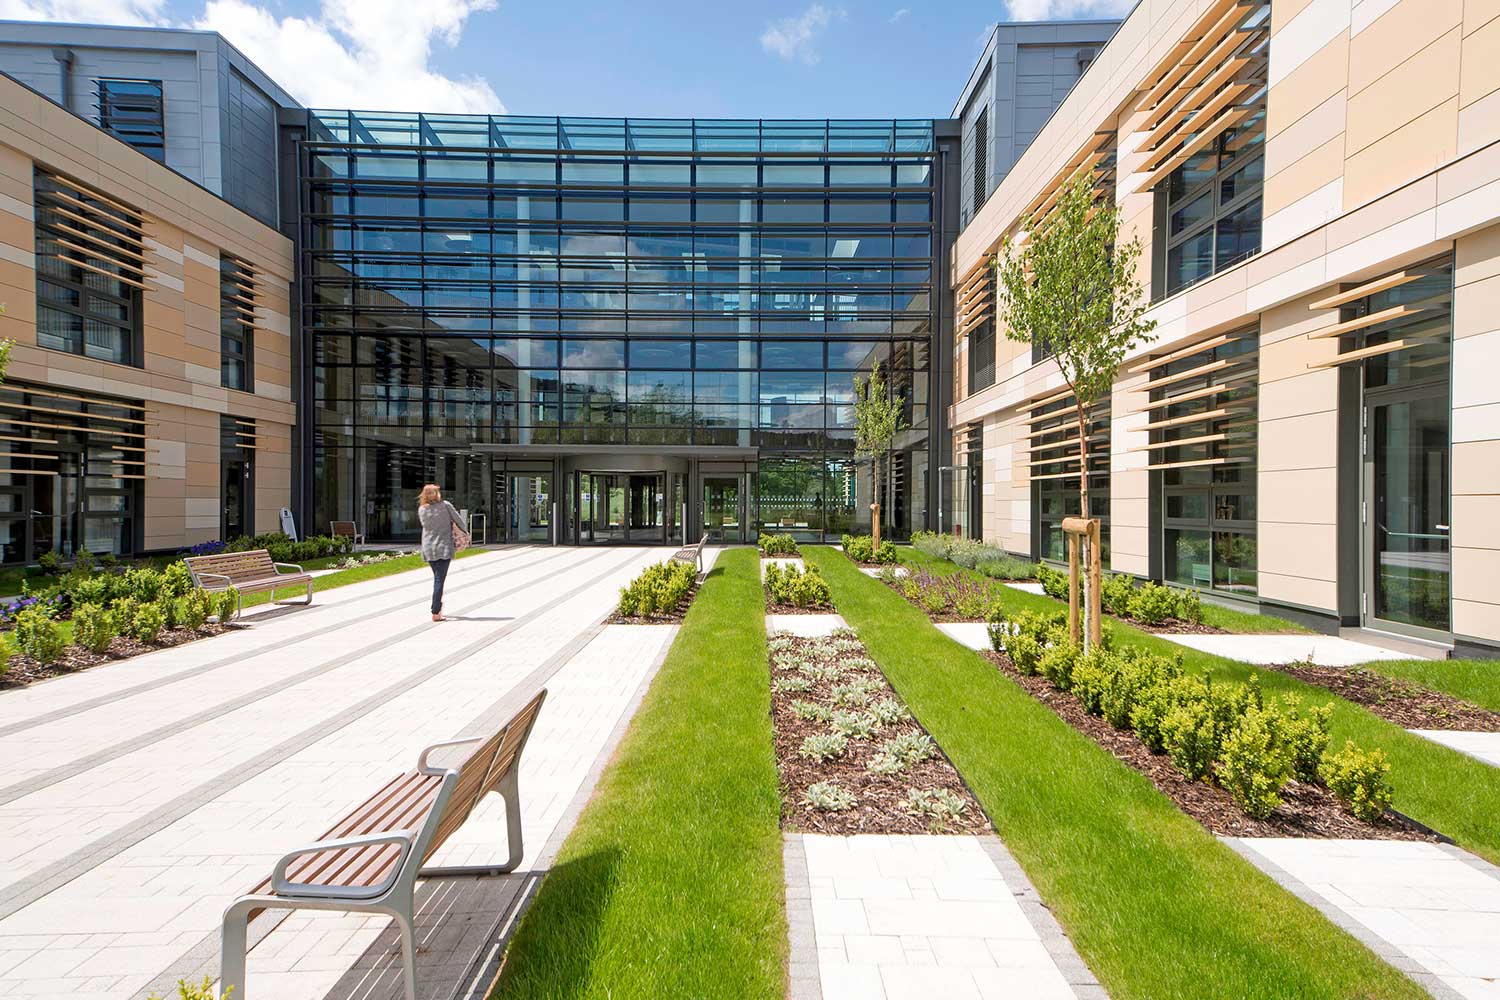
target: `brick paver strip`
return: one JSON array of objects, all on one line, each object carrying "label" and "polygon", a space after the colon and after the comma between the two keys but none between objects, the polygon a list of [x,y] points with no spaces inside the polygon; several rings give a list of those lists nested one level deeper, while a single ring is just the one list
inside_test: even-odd
[{"label": "brick paver strip", "polygon": [[[280,679],[191,715],[42,772],[9,786],[0,787],[0,806],[176,735],[277,694],[284,690],[355,662],[382,649],[415,637],[438,626],[430,621],[352,649],[318,665]],[[499,593],[464,608],[459,614],[478,610],[494,602],[530,589],[538,583],[573,571],[576,567],[600,557],[596,555],[548,573],[528,579],[524,584]],[[233,662],[242,662],[251,656],[261,656],[277,645],[236,657]],[[365,620],[358,618],[338,626],[334,630]],[[387,614],[392,610],[387,608],[364,618]],[[179,673],[171,679],[182,679]]]},{"label": "brick paver strip", "polygon": [[784,834],[784,873],[787,917],[789,934],[788,979],[787,1000],[824,1000],[819,966],[810,877],[803,838],[798,834]]},{"label": "brick paver strip", "polygon": [[[250,656],[256,656],[293,646],[304,641],[314,629],[247,651],[243,650],[229,656],[47,712],[31,718],[0,726],[0,738],[48,724],[100,707],[113,704],[124,698],[154,690],[222,668],[240,663]],[[450,573],[449,580],[469,586],[483,584],[519,569],[533,567],[559,554],[559,550],[550,550],[549,555],[534,562],[517,565],[508,564],[510,557],[535,551],[530,549],[525,553],[506,553],[495,559],[480,560],[475,568],[488,570],[503,560],[507,565],[498,572],[472,578],[458,572]],[[407,579],[392,586],[360,595],[348,603],[313,605],[305,611],[299,611],[299,618],[330,608],[346,608],[351,605],[411,587],[413,580]],[[390,613],[396,608],[385,606],[334,626],[339,629],[369,621]],[[463,568],[466,560],[457,565]],[[406,574],[397,574],[397,580]]]},{"label": "brick paver strip", "polygon": [[[302,731],[256,757],[188,791],[151,812],[10,885],[0,888],[0,919],[4,919],[154,833],[160,831],[225,792],[354,721],[398,695],[438,675],[599,582],[639,557],[633,552],[627,558],[525,614],[513,619],[494,631],[383,688],[332,717]],[[607,549],[582,561],[591,561],[611,552]],[[493,603],[494,596],[481,604]],[[388,645],[387,639],[377,645]]]},{"label": "brick paver strip", "polygon": [[[471,722],[453,734],[453,738],[490,732],[510,717],[530,695],[566,665],[604,629],[604,614],[535,668]],[[480,882],[493,895],[514,897],[496,908],[491,900],[480,900],[470,909],[498,913],[483,940],[488,946],[501,941],[522,910],[515,902],[529,897],[541,877],[533,872],[519,872],[513,876],[482,880],[464,879],[427,880],[429,885],[419,892],[418,911],[425,910],[434,884]],[[179,980],[200,981],[206,975],[217,977],[220,939],[218,930],[204,936],[146,985],[132,995],[131,1000],[146,1000],[154,994],[167,996]],[[499,953],[487,948],[472,955],[453,979],[455,995],[466,985],[486,978],[490,961],[498,963]],[[267,911],[252,924],[249,945],[251,950],[293,914],[293,910]],[[600,754],[600,760],[584,784],[590,789],[639,700],[633,700],[621,723]],[[386,944],[395,945],[395,937],[383,935],[370,950],[386,950]],[[559,826],[570,829],[577,812],[571,812]],[[535,868],[546,868],[549,862],[544,853]],[[665,643],[655,666],[660,664],[670,643]],[[360,963],[358,970],[366,973],[369,967]],[[646,685],[655,673],[654,668],[648,675]]]}]

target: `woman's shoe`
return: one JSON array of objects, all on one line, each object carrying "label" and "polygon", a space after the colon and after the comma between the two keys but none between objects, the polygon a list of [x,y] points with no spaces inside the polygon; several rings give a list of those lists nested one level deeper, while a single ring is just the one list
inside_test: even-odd
[{"label": "woman's shoe", "polygon": [[434,613],[432,616],[432,622],[440,622],[445,620],[441,613]]}]

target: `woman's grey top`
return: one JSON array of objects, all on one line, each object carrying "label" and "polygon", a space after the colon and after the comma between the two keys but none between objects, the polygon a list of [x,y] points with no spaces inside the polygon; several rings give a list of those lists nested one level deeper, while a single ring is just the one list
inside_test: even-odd
[{"label": "woman's grey top", "polygon": [[421,554],[424,561],[429,562],[454,558],[455,554],[451,527],[456,524],[462,528],[462,523],[456,510],[447,500],[419,506],[418,515],[422,527]]}]

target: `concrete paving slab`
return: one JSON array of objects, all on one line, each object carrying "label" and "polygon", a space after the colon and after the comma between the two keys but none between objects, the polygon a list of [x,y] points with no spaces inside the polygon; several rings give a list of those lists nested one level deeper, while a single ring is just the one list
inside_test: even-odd
[{"label": "concrete paving slab", "polygon": [[1310,660],[1317,665],[1335,667],[1352,666],[1379,660],[1411,659],[1410,655],[1343,638],[1319,635],[1215,634],[1180,634],[1158,633],[1161,638],[1207,653],[1254,664],[1284,664]]},{"label": "concrete paving slab", "polygon": [[1410,730],[1415,734],[1444,745],[1496,767],[1500,767],[1500,733],[1455,731],[1449,730]]},{"label": "concrete paving slab", "polygon": [[991,647],[988,632],[988,625],[984,623],[960,622],[962,623],[937,623],[937,627],[946,634],[960,643],[974,650],[989,651]]}]

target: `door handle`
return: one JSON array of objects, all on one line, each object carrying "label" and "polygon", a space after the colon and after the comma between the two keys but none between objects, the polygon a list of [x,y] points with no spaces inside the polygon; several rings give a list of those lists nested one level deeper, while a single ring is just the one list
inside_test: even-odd
[{"label": "door handle", "polygon": [[1450,531],[1450,526],[1445,524],[1435,524],[1434,527],[1435,530],[1445,532]]}]

